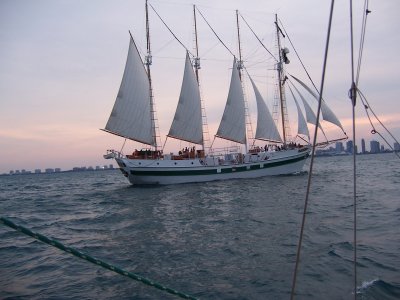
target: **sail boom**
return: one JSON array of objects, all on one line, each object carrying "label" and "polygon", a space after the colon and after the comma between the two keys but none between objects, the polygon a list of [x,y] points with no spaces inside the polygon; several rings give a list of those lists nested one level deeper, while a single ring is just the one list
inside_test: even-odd
[{"label": "sail boom", "polygon": [[169,134],[168,133],[167,137],[175,139],[182,141],[191,143],[193,144],[202,145],[202,141],[198,142],[197,142],[191,140],[185,139]]},{"label": "sail boom", "polygon": [[216,137],[226,140],[237,143],[241,144],[245,144],[246,142],[236,140],[224,137],[225,136],[220,136],[216,134],[215,137]]},{"label": "sail boom", "polygon": [[259,140],[268,142],[279,143],[283,143],[282,140],[275,140],[259,137],[260,138],[255,137],[256,140]]},{"label": "sail boom", "polygon": [[127,136],[120,134],[116,132],[111,131],[106,129],[100,129],[100,130],[117,136],[134,141],[151,146],[156,146],[153,144],[151,144],[146,141],[141,140],[137,139]]}]

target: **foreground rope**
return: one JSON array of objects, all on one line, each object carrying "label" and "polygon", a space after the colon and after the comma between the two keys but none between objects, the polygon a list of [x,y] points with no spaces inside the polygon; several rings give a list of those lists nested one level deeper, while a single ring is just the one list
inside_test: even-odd
[{"label": "foreground rope", "polygon": [[71,247],[68,247],[57,241],[46,237],[46,236],[33,232],[27,228],[16,224],[9,220],[3,217],[0,217],[0,222],[9,227],[34,238],[40,241],[57,248],[61,250],[69,253],[75,256],[112,271],[121,275],[125,276],[153,287],[184,299],[196,299],[195,297],[188,295],[167,287],[161,284],[141,276],[134,273],[129,272],[115,266],[109,264],[91,256],[83,253]]}]

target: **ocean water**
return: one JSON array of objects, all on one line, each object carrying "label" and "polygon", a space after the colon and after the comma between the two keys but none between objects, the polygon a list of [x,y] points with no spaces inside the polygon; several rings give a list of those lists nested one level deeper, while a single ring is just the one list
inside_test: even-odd
[{"label": "ocean water", "polygon": [[[154,187],[132,187],[119,171],[112,171],[10,176],[0,176],[0,215],[42,234],[110,263],[154,280],[170,287],[203,299],[289,299],[307,182],[307,171],[297,175]],[[316,159],[298,276],[296,299],[353,299],[353,195],[351,157],[327,157]],[[94,265],[0,225],[0,299],[178,299],[173,296]],[[392,154],[358,156],[358,299],[400,299],[400,160]]]}]

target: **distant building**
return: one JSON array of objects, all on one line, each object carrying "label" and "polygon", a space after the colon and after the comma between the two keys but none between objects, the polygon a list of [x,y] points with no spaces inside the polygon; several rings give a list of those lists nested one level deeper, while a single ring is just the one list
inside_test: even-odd
[{"label": "distant building", "polygon": [[111,163],[109,166],[109,169],[114,169],[113,165]]},{"label": "distant building", "polygon": [[380,152],[384,152],[385,150],[384,145],[381,145],[380,148]]},{"label": "distant building", "polygon": [[370,152],[373,153],[379,153],[380,151],[380,143],[377,141],[372,140],[371,142],[370,140],[370,150],[371,148]]},{"label": "distant building", "polygon": [[396,142],[394,144],[394,150],[396,151],[400,151],[400,144]]},{"label": "distant building", "polygon": [[356,145],[354,145],[354,150],[357,155],[358,153],[358,146]]},{"label": "distant building", "polygon": [[365,140],[363,139],[361,139],[361,142],[362,154],[365,154],[366,153]]},{"label": "distant building", "polygon": [[344,150],[343,143],[341,142],[336,142],[336,152],[339,153],[343,152]]},{"label": "distant building", "polygon": [[46,168],[45,171],[45,173],[54,173],[54,169],[50,168]]},{"label": "distant building", "polygon": [[350,140],[346,142],[346,152],[349,153],[353,153],[353,142],[354,141]]},{"label": "distant building", "polygon": [[53,171],[57,172],[61,172],[61,168],[55,168],[55,170]]},{"label": "distant building", "polygon": [[34,173],[36,174],[40,174],[41,173],[41,169],[35,169]]},{"label": "distant building", "polygon": [[16,174],[15,173],[14,170],[10,170],[9,174],[12,175]]}]

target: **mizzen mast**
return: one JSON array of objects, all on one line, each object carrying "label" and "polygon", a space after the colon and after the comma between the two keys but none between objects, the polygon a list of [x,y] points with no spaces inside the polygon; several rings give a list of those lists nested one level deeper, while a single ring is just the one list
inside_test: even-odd
[{"label": "mizzen mast", "polygon": [[290,138],[290,131],[288,117],[287,107],[285,94],[284,85],[286,79],[283,70],[283,63],[287,64],[290,62],[286,56],[286,54],[289,52],[287,48],[282,49],[280,41],[280,33],[284,36],[280,28],[279,29],[277,14],[275,16],[275,20],[277,39],[278,52],[279,56],[279,60],[277,64],[278,80],[278,85],[280,105],[281,110],[282,130],[282,135],[284,146],[287,142],[289,136]]}]

